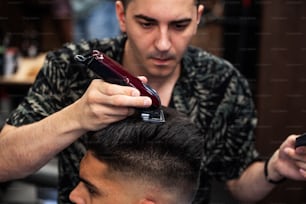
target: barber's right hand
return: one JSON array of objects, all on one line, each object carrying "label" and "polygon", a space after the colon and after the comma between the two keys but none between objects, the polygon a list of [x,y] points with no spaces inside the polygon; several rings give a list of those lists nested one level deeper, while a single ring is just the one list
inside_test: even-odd
[{"label": "barber's right hand", "polygon": [[75,112],[74,114],[77,120],[80,124],[83,129],[89,131],[94,131],[105,127],[111,123],[121,120],[134,113],[136,108],[143,108],[150,107],[152,103],[151,98],[144,96],[140,96],[140,92],[135,88],[127,86],[122,86],[105,82],[99,79],[93,80],[83,96],[72,105]]}]

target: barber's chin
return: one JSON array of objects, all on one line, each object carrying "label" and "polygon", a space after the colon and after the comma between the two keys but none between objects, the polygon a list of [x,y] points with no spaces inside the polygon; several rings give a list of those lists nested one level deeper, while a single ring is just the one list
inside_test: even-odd
[{"label": "barber's chin", "polygon": [[173,70],[172,70],[168,67],[154,67],[156,68],[150,71],[150,76],[156,78],[167,78],[173,74]]}]

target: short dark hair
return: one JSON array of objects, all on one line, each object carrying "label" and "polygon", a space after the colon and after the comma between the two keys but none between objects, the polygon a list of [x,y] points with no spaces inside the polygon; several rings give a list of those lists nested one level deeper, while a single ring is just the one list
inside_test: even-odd
[{"label": "short dark hair", "polygon": [[[126,8],[126,6],[133,0],[118,0],[122,2],[125,8]],[[201,3],[202,5],[202,1],[204,0],[195,0],[195,5],[198,7]]]},{"label": "short dark hair", "polygon": [[142,178],[158,184],[163,187],[172,189],[179,188],[184,188],[184,191],[190,190],[193,197],[198,187],[199,178],[203,153],[203,138],[198,130],[192,122],[184,115],[174,110],[168,108],[164,108],[164,112],[166,119],[165,123],[160,124],[144,122],[138,117],[128,117],[127,119],[114,123],[92,135],[88,141],[87,147],[97,159],[104,162],[109,166],[110,170],[122,173],[134,178]]}]

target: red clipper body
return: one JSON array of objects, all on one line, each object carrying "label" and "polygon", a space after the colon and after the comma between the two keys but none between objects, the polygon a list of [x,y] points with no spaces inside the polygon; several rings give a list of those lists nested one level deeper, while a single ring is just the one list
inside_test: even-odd
[{"label": "red clipper body", "polygon": [[88,56],[78,55],[74,56],[76,60],[86,65],[90,69],[99,77],[105,81],[111,83],[125,86],[129,86],[137,88],[140,92],[141,96],[147,96],[151,98],[152,104],[150,108],[139,109],[142,119],[147,122],[156,122],[160,123],[165,122],[163,111],[161,109],[161,102],[159,97],[156,91],[148,85],[141,82],[141,80],[131,74],[123,69],[122,65],[121,65],[109,57],[97,50],[93,50],[92,54]]}]

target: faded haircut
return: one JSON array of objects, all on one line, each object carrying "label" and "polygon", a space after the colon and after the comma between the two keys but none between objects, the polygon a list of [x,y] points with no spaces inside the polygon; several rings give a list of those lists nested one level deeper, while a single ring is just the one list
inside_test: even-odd
[{"label": "faded haircut", "polygon": [[87,147],[97,159],[107,164],[111,172],[113,171],[135,179],[139,178],[170,189],[180,188],[186,191],[190,191],[191,196],[193,197],[198,187],[199,178],[203,153],[203,137],[193,123],[184,115],[170,108],[164,108],[163,110],[166,118],[166,122],[161,124],[143,122],[139,117],[133,116],[121,121],[112,124],[88,137]]}]

